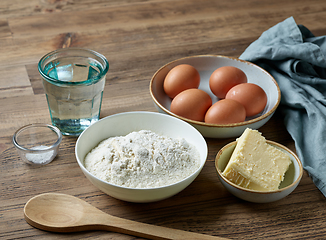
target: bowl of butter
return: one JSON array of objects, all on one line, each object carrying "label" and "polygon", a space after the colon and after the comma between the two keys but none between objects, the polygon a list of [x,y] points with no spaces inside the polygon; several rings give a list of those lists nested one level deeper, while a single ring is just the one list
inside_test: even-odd
[{"label": "bowl of butter", "polygon": [[291,150],[280,144],[266,139],[258,130],[253,130],[248,127],[237,140],[226,145],[217,153],[215,161],[215,166],[220,180],[222,184],[230,193],[239,198],[250,202],[263,203],[273,202],[282,199],[288,195],[298,186],[303,174],[303,168],[300,160]]}]

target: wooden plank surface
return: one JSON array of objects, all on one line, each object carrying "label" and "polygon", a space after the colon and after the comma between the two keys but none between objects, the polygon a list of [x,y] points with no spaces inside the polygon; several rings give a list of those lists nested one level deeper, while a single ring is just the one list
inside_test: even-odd
[{"label": "wooden plank surface", "polygon": [[[64,137],[58,157],[50,164],[41,168],[32,168],[21,161],[11,141],[13,133],[20,127],[30,123],[41,122],[50,123],[50,118],[37,66],[39,59],[48,52],[60,48],[74,46],[89,48],[104,54],[109,59],[110,67],[104,92],[101,117],[128,111],[156,111],[149,93],[149,82],[155,71],[168,62],[186,56],[209,54],[216,54],[237,57],[264,31],[293,15],[298,24],[303,24],[318,36],[326,35],[326,2],[321,0],[258,1],[252,0],[206,0],[202,1],[188,0],[173,1],[169,0],[124,0],[120,1],[90,0],[1,0],[0,7],[0,191],[0,238],[7,239],[25,238],[31,239],[135,239],[134,237],[108,232],[90,232],[71,234],[55,234],[36,229],[27,224],[23,217],[23,206],[32,196],[51,191],[70,194],[81,198],[103,211],[119,217],[162,226],[236,239],[323,239],[326,234],[326,223],[324,219],[326,212],[326,201],[306,173],[296,190],[283,200],[268,204],[256,204],[243,201],[231,195],[219,182],[214,166],[214,157],[220,148],[234,139],[207,139],[209,154],[207,163],[198,177],[190,186],[176,196],[160,202],[144,204],[127,203],[110,197],[96,189],[86,178],[77,165],[74,154],[76,138]],[[282,114],[278,110],[270,121],[260,129],[266,138],[283,144],[295,151],[294,143],[284,127]]]}]

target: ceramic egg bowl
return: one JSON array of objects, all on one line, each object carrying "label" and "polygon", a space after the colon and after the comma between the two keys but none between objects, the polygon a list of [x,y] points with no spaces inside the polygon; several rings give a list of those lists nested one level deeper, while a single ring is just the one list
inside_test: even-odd
[{"label": "ceramic egg bowl", "polygon": [[275,191],[266,192],[251,190],[237,185],[230,181],[222,175],[222,173],[227,165],[234,150],[236,145],[236,141],[230,143],[223,147],[218,153],[215,160],[215,165],[219,179],[224,187],[231,193],[235,196],[242,199],[250,202],[263,203],[273,202],[281,199],[285,197],[291,193],[298,185],[302,177],[303,173],[303,168],[301,162],[297,156],[290,150],[284,146],[278,143],[271,141],[267,140],[266,142],[276,148],[288,154],[292,162],[288,170],[285,174],[284,179],[281,183],[279,189]]},{"label": "ceramic egg bowl", "polygon": [[[127,112],[109,116],[100,120],[89,127],[80,135],[76,142],[75,153],[78,164],[85,175],[92,184],[105,193],[115,198],[126,201],[133,202],[152,202],[162,200],[170,197],[178,193],[191,184],[201,171],[206,161],[208,150],[207,145],[205,140],[198,130],[189,124],[181,120],[165,114],[150,112]],[[196,147],[200,155],[200,167],[192,174],[186,178],[176,183],[156,188],[129,188],[111,184],[96,177],[87,170],[84,165],[84,159],[87,153],[97,146],[101,141],[110,137],[120,136],[124,136],[134,131],[139,131],[142,130],[150,130],[160,135],[175,138],[183,138],[189,143]]]},{"label": "ceramic egg bowl", "polygon": [[[201,132],[204,137],[217,138],[227,138],[240,136],[246,128],[257,129],[264,125],[273,115],[280,102],[281,96],[280,90],[278,84],[270,74],[255,64],[235,58],[216,55],[202,55],[198,56],[195,56],[183,58],[168,63],[159,69],[153,76],[150,82],[150,93],[155,106],[159,112],[167,114],[183,120],[189,123]],[[170,107],[172,99],[165,94],[163,87],[163,83],[166,75],[172,68],[181,64],[189,64],[196,68],[200,75],[200,83],[199,88],[207,92],[211,97],[213,104],[219,100],[211,91],[209,87],[209,79],[211,74],[218,68],[224,66],[234,66],[244,71],[247,76],[248,82],[256,84],[264,90],[267,96],[267,103],[265,109],[259,114],[252,117],[248,118],[243,122],[238,123],[221,125],[219,124],[210,124],[202,122],[190,120],[175,114],[170,111]]]}]

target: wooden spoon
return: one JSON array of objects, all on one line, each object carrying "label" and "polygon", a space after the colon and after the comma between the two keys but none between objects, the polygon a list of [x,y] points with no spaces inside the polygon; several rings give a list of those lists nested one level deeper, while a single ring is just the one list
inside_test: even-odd
[{"label": "wooden spoon", "polygon": [[30,225],[43,230],[55,232],[73,232],[93,230],[103,230],[122,233],[135,236],[152,239],[198,239],[202,240],[225,239],[223,238],[179,230],[162,227],[133,221],[116,217],[105,213],[80,199],[70,195],[55,193],[45,193],[31,198],[26,204],[24,208],[24,213],[25,219]]}]

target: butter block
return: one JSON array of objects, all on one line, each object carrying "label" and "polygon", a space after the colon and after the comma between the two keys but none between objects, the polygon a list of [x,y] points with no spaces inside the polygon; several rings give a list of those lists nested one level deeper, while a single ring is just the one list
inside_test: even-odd
[{"label": "butter block", "polygon": [[237,144],[225,169],[222,174],[233,183],[246,188],[259,191],[269,191],[278,190],[280,183],[284,180],[284,175],[292,162],[289,155],[274,147],[268,144],[259,131],[247,128],[241,136],[237,140]]}]

